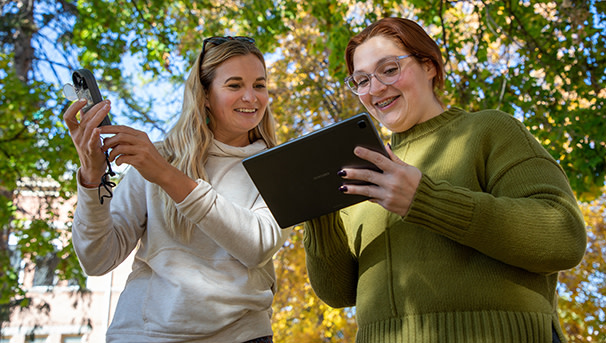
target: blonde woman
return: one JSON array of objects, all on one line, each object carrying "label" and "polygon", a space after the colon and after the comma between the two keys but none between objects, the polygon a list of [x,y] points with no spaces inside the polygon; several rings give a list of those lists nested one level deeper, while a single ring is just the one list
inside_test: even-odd
[{"label": "blonde woman", "polygon": [[[203,48],[186,82],[182,114],[163,142],[153,144],[145,133],[125,126],[97,126],[110,109],[109,100],[96,105],[79,122],[75,115],[86,103],[74,102],[65,113],[64,118],[80,158],[81,166],[78,172],[78,202],[73,225],[73,245],[87,275],[102,275],[116,268],[139,244],[132,270],[107,333],[107,342],[272,342],[271,306],[276,287],[272,258],[290,233],[279,227],[241,164],[242,159],[275,145],[274,120],[268,106],[267,73],[263,56],[250,37],[212,37],[204,40]],[[105,178],[106,152],[108,161],[132,166],[116,188],[113,197],[100,196],[99,180]],[[113,134],[100,145],[100,134]]]}]

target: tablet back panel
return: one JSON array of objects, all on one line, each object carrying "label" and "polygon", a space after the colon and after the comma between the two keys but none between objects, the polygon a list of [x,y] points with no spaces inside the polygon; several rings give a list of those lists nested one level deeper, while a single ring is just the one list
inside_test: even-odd
[{"label": "tablet back panel", "polygon": [[339,189],[345,180],[338,176],[337,172],[343,168],[368,168],[379,170],[374,165],[355,156],[353,151],[356,146],[362,146],[377,151],[387,156],[384,146],[368,114],[362,113],[267,150],[243,160],[243,164],[278,223],[283,229],[302,222],[343,208],[365,200],[364,196],[343,194]]}]

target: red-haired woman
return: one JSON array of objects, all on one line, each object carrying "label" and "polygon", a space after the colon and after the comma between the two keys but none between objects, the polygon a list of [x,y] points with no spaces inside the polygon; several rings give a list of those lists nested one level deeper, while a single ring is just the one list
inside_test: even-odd
[{"label": "red-haired woman", "polygon": [[[355,306],[358,326],[357,342],[396,342],[405,343],[438,342],[559,342],[565,340],[558,321],[556,288],[558,271],[574,267],[583,257],[586,241],[583,218],[567,179],[560,166],[517,119],[508,114],[493,109],[471,113],[459,108],[444,106],[436,93],[444,84],[444,69],[439,47],[418,24],[408,19],[386,18],[371,25],[350,40],[346,52],[346,61],[350,75],[345,81],[374,118],[392,132],[388,158],[359,146],[354,153],[379,167],[383,174],[371,170],[343,169],[339,173],[343,178],[343,193],[367,195],[371,200],[307,222],[305,226],[305,246],[310,280],[319,297],[333,307]],[[375,185],[354,185],[348,180],[364,180]]]}]

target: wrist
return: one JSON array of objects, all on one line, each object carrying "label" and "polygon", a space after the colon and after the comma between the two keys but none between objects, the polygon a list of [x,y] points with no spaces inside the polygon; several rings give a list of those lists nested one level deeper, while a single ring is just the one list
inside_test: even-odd
[{"label": "wrist", "polygon": [[86,188],[97,188],[99,185],[99,181],[98,183],[94,183],[86,181],[85,181],[82,179],[79,180],[80,185]]},{"label": "wrist", "polygon": [[85,177],[84,176],[81,170],[78,174],[77,180],[80,185],[86,188],[97,188],[99,185],[101,178],[100,176],[97,180],[99,181],[95,181],[94,182],[95,178],[91,178]]},{"label": "wrist", "polygon": [[79,184],[85,188],[96,188],[100,185],[96,184],[89,184],[81,182],[81,183]]},{"label": "wrist", "polygon": [[184,200],[187,195],[198,185],[197,182],[175,167],[171,165],[171,171],[169,172],[162,173],[162,178],[157,183],[177,204]]}]

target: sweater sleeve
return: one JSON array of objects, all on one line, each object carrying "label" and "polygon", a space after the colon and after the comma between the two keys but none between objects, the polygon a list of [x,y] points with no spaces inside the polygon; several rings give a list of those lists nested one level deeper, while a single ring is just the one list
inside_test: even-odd
[{"label": "sweater sleeve", "polygon": [[471,247],[497,260],[532,272],[548,274],[573,267],[579,263],[584,254],[586,243],[584,220],[563,170],[519,122],[513,130],[512,139],[494,147],[484,158],[484,168],[487,182],[483,191],[476,191],[454,186],[446,181],[434,180],[427,175],[423,176],[410,210],[404,220],[417,224],[460,243]]},{"label": "sweater sleeve", "polygon": [[290,234],[291,229],[281,229],[274,218],[261,196],[258,196],[252,208],[248,209],[233,203],[216,192],[210,184],[202,180],[198,180],[198,185],[181,203],[177,204],[177,209],[220,246],[249,268],[255,268],[266,264],[281,247]]},{"label": "sweater sleeve", "polygon": [[320,299],[335,308],[355,306],[358,278],[358,264],[349,247],[339,211],[330,214],[304,222],[304,245],[306,253],[306,262],[308,274],[312,287]]},{"label": "sweater sleeve", "polygon": [[72,229],[72,240],[76,254],[84,271],[89,275],[94,276],[106,274],[121,264],[129,255],[137,245],[145,229],[147,218],[146,213],[144,180],[135,169],[131,168],[126,173],[119,185],[114,189],[113,198],[106,198],[103,204],[99,204],[98,189],[87,189],[78,184],[78,202],[74,217]]}]

